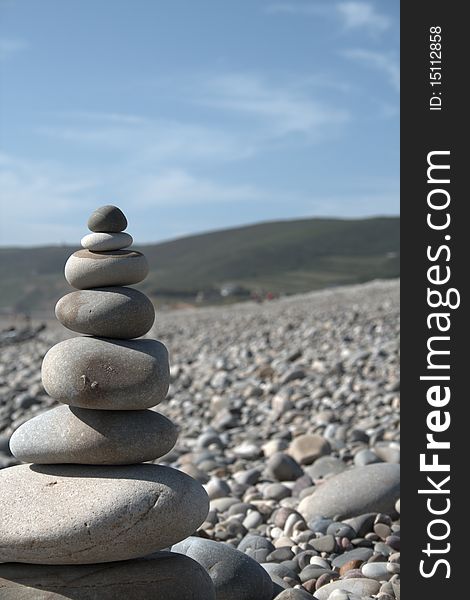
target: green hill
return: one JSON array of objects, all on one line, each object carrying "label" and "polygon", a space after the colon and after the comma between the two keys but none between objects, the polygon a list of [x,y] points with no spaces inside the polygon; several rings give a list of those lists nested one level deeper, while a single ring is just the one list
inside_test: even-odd
[{"label": "green hill", "polygon": [[[398,277],[399,273],[399,217],[381,217],[357,220],[329,219],[310,219],[270,222],[191,236],[162,243],[135,247],[145,253],[150,263],[150,275],[139,287],[158,302],[179,301],[193,302],[198,292],[203,292],[207,301],[220,301],[220,287],[228,283],[236,284],[248,292],[259,291],[287,294],[297,293],[337,285],[363,282],[376,278]],[[1,310],[32,311],[51,307],[60,296],[70,290],[63,276],[63,267],[68,256],[77,249],[76,247],[0,248],[0,273],[2,281],[0,296]]]}]

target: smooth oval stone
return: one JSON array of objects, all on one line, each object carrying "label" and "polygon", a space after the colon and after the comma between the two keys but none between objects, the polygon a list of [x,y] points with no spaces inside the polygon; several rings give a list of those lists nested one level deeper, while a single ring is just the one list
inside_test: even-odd
[{"label": "smooth oval stone", "polygon": [[81,245],[82,247],[91,251],[98,252],[117,250],[129,247],[133,243],[133,239],[131,235],[123,232],[115,233],[105,233],[92,233],[85,236],[81,239]]},{"label": "smooth oval stone", "polygon": [[206,571],[195,561],[183,555],[169,552],[160,552],[141,559],[96,565],[44,565],[0,564],[0,597],[4,600],[78,600],[113,600],[125,598],[127,600],[149,600],[150,598],[170,600],[216,600],[213,584]]},{"label": "smooth oval stone", "polygon": [[10,447],[13,455],[21,461],[41,464],[68,463],[99,465],[117,465],[138,463],[153,460],[166,454],[173,448],[177,439],[177,428],[170,420],[158,413],[150,410],[130,411],[108,411],[84,409],[63,405],[45,412],[25,422],[15,431],[10,440]]},{"label": "smooth oval stone", "polygon": [[361,570],[364,576],[364,577],[377,580],[378,581],[387,581],[391,578],[392,574],[387,569],[387,562],[377,562],[375,563],[367,563],[361,566]]},{"label": "smooth oval stone", "polygon": [[341,460],[333,456],[322,456],[315,461],[312,465],[305,468],[305,472],[310,476],[312,480],[323,478],[328,475],[337,474],[344,471],[348,466]]},{"label": "smooth oval stone", "polygon": [[117,207],[113,205],[105,205],[95,210],[90,216],[88,220],[88,228],[94,232],[104,232],[111,233],[120,232],[126,229],[128,222],[123,212]]},{"label": "smooth oval stone", "polygon": [[56,344],[46,353],[42,365],[42,381],[47,393],[52,397],[66,404],[83,408],[114,410],[136,410],[148,408],[162,402],[168,390],[170,377],[167,350],[163,344],[155,340],[147,339],[120,341],[101,338],[83,337],[75,337]]},{"label": "smooth oval stone", "polygon": [[355,516],[369,512],[378,512],[391,513],[400,491],[400,465],[385,463],[381,463],[359,467],[351,468],[328,479],[311,494],[302,500],[299,505],[298,510],[307,521],[319,516],[332,517],[336,515],[341,519]]},{"label": "smooth oval stone", "polygon": [[173,546],[172,551],[191,557],[204,567],[209,574],[214,585],[217,600],[271,600],[273,593],[273,587],[270,577],[266,572],[256,561],[245,554],[223,543],[196,537],[189,538]]},{"label": "smooth oval stone", "polygon": [[80,333],[104,337],[129,339],[142,336],[150,330],[154,322],[155,312],[153,305],[146,295],[132,288],[120,287],[107,287],[90,290],[83,290],[72,292],[62,297],[56,304],[55,313],[58,320],[67,328]]},{"label": "smooth oval stone", "polygon": [[209,502],[206,492],[199,483],[178,470],[155,464],[142,464],[129,466],[35,465],[21,465],[0,470],[0,513],[2,517],[0,521],[0,562],[20,562],[38,564],[88,564],[132,559],[166,548],[193,533],[204,521],[208,512]]},{"label": "smooth oval stone", "polygon": [[312,595],[306,591],[302,589],[287,589],[276,596],[275,600],[312,600]]},{"label": "smooth oval stone", "polygon": [[328,600],[331,593],[335,590],[342,590],[356,594],[361,597],[364,596],[370,596],[378,593],[380,587],[380,583],[374,580],[363,578],[353,578],[349,579],[343,579],[332,582],[325,585],[316,590],[314,597],[318,600]]},{"label": "smooth oval stone", "polygon": [[289,447],[288,452],[300,465],[310,465],[317,459],[322,456],[327,455],[331,452],[331,446],[327,439],[318,434],[304,434],[294,438]]},{"label": "smooth oval stone", "polygon": [[129,250],[117,250],[110,252],[91,252],[87,250],[79,250],[72,254],[68,259],[65,266],[65,278],[71,286],[80,289],[98,288],[112,286],[123,286],[135,284],[144,280],[148,273],[149,269],[145,256],[140,252]]}]

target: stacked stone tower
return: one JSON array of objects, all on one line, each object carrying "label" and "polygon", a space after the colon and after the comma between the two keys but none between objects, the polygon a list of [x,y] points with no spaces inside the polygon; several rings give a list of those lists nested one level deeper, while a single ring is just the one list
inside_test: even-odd
[{"label": "stacked stone tower", "polygon": [[66,281],[79,290],[65,295],[56,305],[56,317],[67,328],[86,335],[72,338],[53,346],[43,359],[42,382],[48,394],[63,404],[24,423],[11,437],[11,450],[19,460],[29,463],[0,471],[0,562],[9,563],[0,566],[0,598],[139,599],[213,600],[213,586],[206,572],[188,557],[160,551],[192,534],[203,522],[208,512],[208,498],[202,486],[184,473],[165,466],[141,463],[159,458],[173,448],[178,434],[173,423],[159,413],[149,409],[164,400],[169,384],[168,352],[163,344],[153,339],[134,339],[149,332],[155,317],[153,305],[144,294],[127,286],[141,282],[149,272],[145,255],[128,248],[133,240],[124,230],[127,226],[126,216],[115,206],[104,206],[93,212],[87,224],[92,232],[81,240],[83,249],[71,255],[65,266]]}]

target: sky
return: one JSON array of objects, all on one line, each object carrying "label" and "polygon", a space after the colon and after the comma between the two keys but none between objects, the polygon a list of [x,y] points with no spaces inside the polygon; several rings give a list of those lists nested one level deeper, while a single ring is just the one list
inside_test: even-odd
[{"label": "sky", "polygon": [[195,233],[262,221],[323,216],[351,218],[378,215],[396,215],[399,211],[399,1],[393,0],[0,0],[0,242],[2,246],[76,244],[85,233],[88,215],[99,205],[116,204],[128,215],[129,231],[138,243],[154,242]]}]

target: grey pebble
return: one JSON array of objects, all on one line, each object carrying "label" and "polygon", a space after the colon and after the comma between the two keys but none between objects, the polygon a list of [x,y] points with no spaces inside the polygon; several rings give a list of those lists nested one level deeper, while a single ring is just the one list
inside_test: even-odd
[{"label": "grey pebble", "polygon": [[330,478],[311,495],[303,499],[297,508],[307,521],[316,516],[333,516],[337,515],[343,518],[351,517],[368,512],[391,512],[399,495],[400,479],[400,467],[395,464],[382,463],[350,469]]},{"label": "grey pebble", "polygon": [[223,543],[196,537],[190,537],[173,546],[172,551],[186,555],[195,560],[206,569],[210,576],[214,585],[217,600],[271,600],[273,593],[273,585],[268,575],[258,563],[243,553]]},{"label": "grey pebble", "polygon": [[44,387],[50,396],[62,402],[78,407],[111,410],[132,410],[148,408],[161,402],[167,393],[169,381],[168,353],[164,345],[155,340],[147,339],[120,341],[103,338],[75,337],[56,344],[47,352],[42,365],[42,379]]},{"label": "grey pebble", "polygon": [[152,327],[155,317],[155,312],[152,302],[142,293],[135,289],[123,287],[109,287],[90,290],[83,290],[72,292],[62,297],[57,303],[55,309],[56,318],[65,326],[73,331],[94,336],[129,339],[139,337],[147,333]]},{"label": "grey pebble", "polygon": [[93,232],[99,232],[114,233],[123,231],[127,226],[127,220],[123,212],[117,207],[113,205],[104,205],[93,211],[88,220],[88,228]]}]

